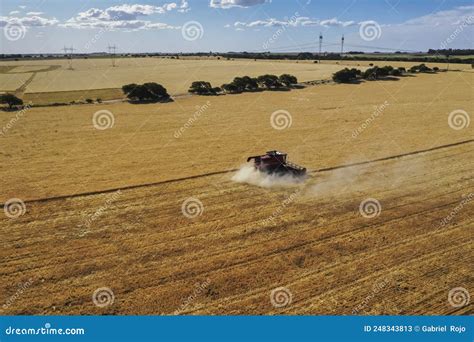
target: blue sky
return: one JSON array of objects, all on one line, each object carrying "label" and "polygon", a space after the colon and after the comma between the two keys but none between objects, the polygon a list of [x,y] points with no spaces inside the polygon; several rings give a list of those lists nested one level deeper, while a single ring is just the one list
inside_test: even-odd
[{"label": "blue sky", "polygon": [[340,51],[341,35],[345,37],[345,51],[355,50],[360,51],[424,51],[430,48],[473,48],[474,26],[474,5],[472,1],[438,0],[340,0],[174,0],[162,1],[140,0],[128,2],[109,0],[76,1],[72,0],[10,0],[1,2],[0,25],[2,31],[0,53],[59,53],[63,47],[73,45],[77,52],[97,52],[106,51],[108,45],[116,45],[119,52],[272,51],[318,51],[318,34],[323,33],[323,51]]}]

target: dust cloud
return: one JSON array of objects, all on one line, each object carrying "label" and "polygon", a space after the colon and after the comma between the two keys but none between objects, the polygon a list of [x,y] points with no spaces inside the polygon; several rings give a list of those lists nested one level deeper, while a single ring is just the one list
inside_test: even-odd
[{"label": "dust cloud", "polygon": [[239,183],[245,183],[262,187],[266,188],[279,187],[292,187],[301,184],[307,177],[298,177],[291,175],[285,175],[267,174],[259,171],[249,164],[243,164],[237,172],[233,175],[232,180]]}]

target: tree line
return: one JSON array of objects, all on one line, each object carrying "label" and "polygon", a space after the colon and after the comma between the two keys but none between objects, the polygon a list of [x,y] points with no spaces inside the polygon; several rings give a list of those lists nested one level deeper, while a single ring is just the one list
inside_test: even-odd
[{"label": "tree line", "polygon": [[371,67],[363,71],[355,68],[349,69],[350,68],[345,68],[333,74],[332,78],[335,82],[340,83],[352,83],[357,81],[361,79],[368,80],[375,80],[386,77],[391,76],[401,76],[407,72],[412,73],[433,73],[439,71],[438,67],[431,68],[422,63],[422,64],[412,66],[408,71],[403,67],[395,68],[389,65],[381,67],[375,66],[374,67],[371,62]]},{"label": "tree line", "polygon": [[298,82],[297,78],[293,75],[287,74],[283,74],[279,76],[268,74],[267,74],[256,77],[251,77],[247,76],[239,77],[235,77],[232,82],[221,85],[221,87],[213,87],[210,82],[204,81],[194,81],[189,89],[190,93],[201,95],[237,94],[237,93],[258,91],[267,90],[288,90],[296,86]]}]

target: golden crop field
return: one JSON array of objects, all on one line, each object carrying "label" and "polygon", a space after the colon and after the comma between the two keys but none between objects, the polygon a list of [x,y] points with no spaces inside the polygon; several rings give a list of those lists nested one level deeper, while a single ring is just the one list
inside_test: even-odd
[{"label": "golden crop field", "polygon": [[[472,288],[474,205],[474,125],[449,119],[453,110],[474,114],[474,73],[461,65],[459,71],[416,75],[358,84],[325,84],[288,91],[270,91],[221,96],[190,96],[159,104],[114,103],[32,108],[22,113],[0,112],[0,127],[7,128],[0,137],[0,174],[1,202],[19,198],[25,205],[18,214],[0,215],[1,235],[0,298],[14,298],[12,305],[3,306],[3,314],[455,314],[473,314],[473,304],[455,308],[447,302],[448,290],[458,287]],[[328,77],[343,66],[287,62],[149,60],[133,73],[123,63],[136,63],[124,58],[112,72],[93,78],[95,64],[102,69],[107,61],[78,60],[75,82],[65,76],[64,67],[36,75],[26,91],[37,92],[114,87],[137,80],[137,76],[164,84],[173,94],[187,90],[190,81],[202,79],[219,84],[241,75],[294,73],[302,81]],[[288,152],[290,160],[308,168],[308,178],[302,182],[285,182],[241,176],[246,158],[272,149]],[[113,303],[105,307],[96,306],[91,299],[95,290],[105,287],[113,291]],[[273,292],[284,290],[286,305],[274,305]],[[19,284],[23,284],[21,296],[15,296]],[[97,123],[96,112],[106,121]],[[271,120],[276,112],[282,121]],[[60,61],[45,61],[49,66]]]},{"label": "golden crop field", "polygon": [[[104,89],[120,89],[124,84],[134,83],[157,82],[165,86],[171,95],[186,94],[192,82],[202,80],[211,82],[215,87],[231,81],[234,77],[247,75],[253,77],[267,73],[279,75],[283,73],[294,74],[302,82],[323,79],[329,79],[333,73],[339,70],[344,66],[357,67],[364,69],[371,63],[382,66],[386,64],[408,67],[416,63],[401,62],[365,61],[324,61],[320,64],[316,64],[310,61],[261,60],[243,59],[231,60],[211,58],[189,59],[191,58],[172,59],[171,58],[121,58],[116,61],[116,67],[112,67],[110,59],[104,58],[72,59],[73,70],[69,70],[69,61],[64,59],[1,62],[0,71],[0,91],[14,91],[23,86],[21,90],[29,100],[39,104],[65,101],[84,100],[85,96],[78,96],[78,91],[96,91],[87,95],[93,98],[111,99],[112,97],[102,93]],[[471,65],[465,64],[452,65],[452,69],[468,69]],[[427,63],[430,67],[437,66],[444,69],[445,64]]]},{"label": "golden crop field", "polygon": [[97,59],[74,59],[72,63],[74,70],[69,70],[68,60],[53,60],[10,62],[3,62],[2,65],[17,66],[6,73],[0,73],[0,90],[10,90],[15,89],[26,74],[19,73],[11,75],[18,70],[23,70],[29,75],[33,74],[26,68],[58,66],[54,71],[37,71],[33,80],[27,87],[26,92],[31,93],[86,90],[109,88],[120,88],[124,85],[130,83],[158,82],[166,87],[170,94],[179,94],[186,93],[192,81],[201,80],[209,81],[217,86],[230,82],[236,76],[257,76],[264,73],[279,73],[283,70],[288,73],[294,74],[302,81],[326,78],[339,69],[339,66],[330,64],[322,66],[312,63],[288,61],[257,61],[246,59],[237,60],[195,59],[135,58],[117,59],[117,67],[112,67],[110,59],[105,58]]}]

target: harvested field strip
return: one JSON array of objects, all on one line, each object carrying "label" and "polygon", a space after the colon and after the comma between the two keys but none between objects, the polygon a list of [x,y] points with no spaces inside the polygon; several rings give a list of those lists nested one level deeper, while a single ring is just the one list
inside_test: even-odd
[{"label": "harvested field strip", "polygon": [[[74,194],[57,196],[45,198],[34,199],[23,201],[26,203],[40,202],[85,196],[88,196],[115,192],[119,190],[127,190],[176,182],[215,175],[224,174],[237,171],[239,169],[228,169],[230,170],[219,171],[203,174],[180,178],[151,183],[144,184],[132,185],[125,187],[96,191],[86,192]],[[309,171],[311,173],[316,173],[330,171],[373,163],[409,156],[452,147],[460,145],[474,142],[474,139],[464,141],[430,148],[406,153],[362,162],[341,165]],[[4,203],[0,203],[1,206],[4,206]]]},{"label": "harvested field strip", "polygon": [[36,73],[32,73],[32,75],[17,89],[15,91],[16,94],[21,97],[24,92],[29,84],[31,83],[36,75]]},{"label": "harvested field strip", "polygon": [[[438,228],[438,224],[460,201],[467,188],[473,188],[471,179],[464,177],[473,166],[472,149],[465,143],[451,149],[441,149],[419,156],[410,156],[399,161],[387,160],[371,166],[361,166],[361,192],[357,189],[346,191],[344,195],[332,194],[326,198],[303,196],[292,203],[292,209],[281,213],[277,226],[259,224],[259,219],[270,215],[292,189],[262,191],[258,188],[221,180],[218,174],[209,179],[197,178],[124,192],[113,208],[81,238],[77,226],[84,209],[99,207],[106,197],[102,194],[59,201],[52,207],[50,202],[31,203],[28,215],[8,227],[6,246],[17,246],[14,254],[6,254],[1,275],[10,283],[29,274],[41,274],[47,287],[38,282],[27,295],[37,299],[26,301],[19,299],[18,312],[50,313],[60,308],[62,313],[97,312],[90,304],[90,292],[99,285],[111,284],[118,303],[106,313],[154,313],[171,314],[193,290],[193,284],[209,278],[212,284],[198,299],[182,312],[192,314],[239,313],[265,313],[348,314],[371,293],[373,285],[387,279],[386,284],[360,313],[414,313],[426,306],[426,300],[437,304],[430,309],[433,314],[461,312],[445,304],[446,291],[436,279],[449,288],[456,284],[457,272],[468,272],[462,268],[449,266],[462,261],[462,265],[468,265],[470,256],[464,253],[471,239],[468,233],[473,222],[468,206],[448,225]],[[188,220],[180,215],[180,198],[185,198],[190,194],[199,195],[206,207],[202,218]],[[269,304],[269,291],[277,286],[287,286],[293,293],[293,305],[279,311]],[[382,214],[369,221],[358,214],[358,204],[368,193],[382,201]],[[378,174],[398,173],[420,159],[424,158],[425,168],[402,176],[404,187],[389,187]],[[29,228],[29,222],[40,222],[46,231],[26,240],[24,236],[38,230]],[[44,244],[55,246],[54,251],[37,254]],[[439,180],[438,186],[426,187],[433,179]],[[146,306],[140,306],[140,298],[150,300]],[[117,226],[114,222],[118,217],[123,225]],[[210,189],[210,183],[220,183]],[[44,304],[26,305],[31,302]]]}]

